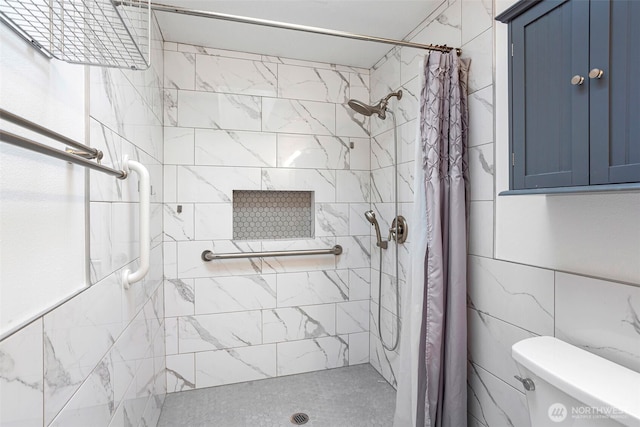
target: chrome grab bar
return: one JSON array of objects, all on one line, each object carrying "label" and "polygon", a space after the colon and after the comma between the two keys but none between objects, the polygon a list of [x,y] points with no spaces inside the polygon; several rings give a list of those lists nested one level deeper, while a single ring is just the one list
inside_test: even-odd
[{"label": "chrome grab bar", "polygon": [[243,258],[272,257],[297,256],[310,255],[341,255],[343,251],[342,245],[336,245],[329,249],[300,250],[284,251],[256,252],[228,253],[216,254],[209,250],[202,251],[201,259],[206,262],[214,260],[233,259]]}]

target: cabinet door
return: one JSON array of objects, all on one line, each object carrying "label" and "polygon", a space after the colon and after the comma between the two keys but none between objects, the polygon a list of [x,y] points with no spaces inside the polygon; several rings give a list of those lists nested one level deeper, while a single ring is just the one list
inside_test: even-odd
[{"label": "cabinet door", "polygon": [[599,69],[603,71],[602,76],[589,79],[590,98],[591,184],[640,182],[640,1],[604,1],[600,0],[591,2],[590,69]]},{"label": "cabinet door", "polygon": [[[511,61],[511,138],[513,159],[511,189],[584,185],[589,184],[589,126],[589,87],[587,74],[589,62],[589,1],[564,1],[552,0],[542,2],[513,20],[511,25],[512,56]],[[584,77],[582,84],[572,85],[571,80],[576,75]]]}]

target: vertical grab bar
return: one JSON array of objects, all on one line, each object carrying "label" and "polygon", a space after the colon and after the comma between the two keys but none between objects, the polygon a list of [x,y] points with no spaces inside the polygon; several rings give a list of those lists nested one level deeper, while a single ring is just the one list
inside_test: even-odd
[{"label": "vertical grab bar", "polygon": [[123,169],[129,174],[131,169],[138,175],[139,181],[139,196],[140,200],[139,213],[139,233],[140,255],[140,266],[134,273],[127,269],[122,272],[122,280],[124,289],[129,289],[130,285],[141,280],[145,276],[149,269],[150,259],[150,187],[150,177],[147,168],[138,162],[131,160],[126,155],[123,160]]}]

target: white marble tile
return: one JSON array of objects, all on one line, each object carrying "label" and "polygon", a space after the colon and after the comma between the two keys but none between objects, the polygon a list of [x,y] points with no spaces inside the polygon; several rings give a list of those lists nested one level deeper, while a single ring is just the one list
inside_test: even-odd
[{"label": "white marble tile", "polygon": [[313,169],[262,169],[262,190],[291,190],[314,191],[314,202],[336,202],[336,171],[331,170]]},{"label": "white marble tile", "polygon": [[214,202],[231,202],[233,190],[259,190],[261,185],[260,169],[256,168],[240,168],[205,166],[195,166],[191,167],[183,166],[179,166],[177,170],[177,200],[180,202],[195,202],[199,203]]},{"label": "white marble tile", "polygon": [[164,164],[171,164],[194,165],[194,129],[189,128],[165,127],[164,130]]},{"label": "white marble tile", "polygon": [[195,306],[196,314],[219,313],[274,308],[276,304],[276,275],[261,275],[233,276],[227,277],[205,278],[195,280],[196,299]]},{"label": "white marble tile", "polygon": [[397,91],[400,87],[400,55],[398,49],[394,49],[386,55],[384,60],[375,65],[371,71],[370,80],[371,89],[370,98],[371,102],[376,102],[380,99],[385,97],[391,92]]},{"label": "white marble tile", "polygon": [[[194,240],[195,233],[194,228],[194,205],[189,203],[177,205],[177,204],[172,203],[163,205],[163,226],[165,241],[177,241]],[[178,213],[178,209],[182,210]]]},{"label": "white marble tile", "polygon": [[417,120],[412,120],[398,127],[398,162],[403,163],[413,161],[415,157],[415,146],[417,135]]},{"label": "white marble tile", "polygon": [[336,123],[335,104],[310,101],[304,101],[269,98],[262,98],[262,130],[270,132],[293,133],[324,135],[335,135]]},{"label": "white marble tile", "polygon": [[367,268],[349,269],[349,301],[364,300],[370,300],[370,291],[371,269]]},{"label": "white marble tile", "polygon": [[470,195],[470,200],[476,201],[483,200],[493,200],[494,194],[494,178],[495,174],[494,153],[494,144],[486,144],[479,146],[471,147],[468,152],[469,160],[469,173]]},{"label": "white marble tile", "polygon": [[263,337],[264,343],[271,343],[296,340],[317,338],[327,336],[331,336],[336,334],[336,306],[333,304],[324,304],[311,306],[279,308],[263,311]]},{"label": "white marble tile", "polygon": [[370,236],[350,236],[348,237],[338,237],[337,241],[343,248],[343,253],[337,258],[337,268],[358,268],[369,267],[371,262],[370,245]]},{"label": "white marble tile", "polygon": [[[342,137],[368,137],[370,134],[370,127],[371,119],[368,117],[356,112],[350,108],[347,104],[343,103],[344,104],[336,104],[336,134]],[[362,102],[368,102],[363,100]]]},{"label": "white marble tile", "polygon": [[205,55],[219,56],[229,58],[233,58],[250,60],[259,61],[261,60],[261,55],[244,52],[229,50],[219,49],[210,47],[200,46],[193,45],[189,44],[178,43],[177,48],[178,51],[198,54]]},{"label": "white marble tile", "polygon": [[257,131],[261,130],[261,98],[254,96],[187,91],[179,90],[177,106],[178,112],[178,119],[177,124],[182,127],[198,127],[202,128],[244,130]]},{"label": "white marble tile", "polygon": [[371,138],[371,165],[372,169],[377,169],[390,166],[394,164],[395,155],[394,152],[394,131],[391,129]]},{"label": "white marble tile", "polygon": [[195,302],[195,287],[193,279],[166,279],[164,282],[164,294],[165,300],[164,304],[166,316],[174,317],[191,315],[195,314],[194,308]]},{"label": "white marble tile", "polygon": [[177,51],[177,45],[179,45],[175,42],[171,42],[165,41],[163,43],[163,50],[168,51]]},{"label": "white marble tile", "polygon": [[394,98],[393,104],[394,108],[393,109],[396,113],[398,125],[414,120],[419,117],[420,107],[420,99],[421,95],[420,78],[415,78],[402,84],[402,97],[399,101]]},{"label": "white marble tile", "polygon": [[349,235],[349,204],[343,203],[316,203],[315,210],[315,236],[340,236]]},{"label": "white marble tile", "polygon": [[350,152],[348,139],[331,136],[307,135],[278,134],[277,139],[277,150],[278,156],[277,163],[277,167],[290,168],[331,169],[350,169]]},{"label": "white marble tile", "polygon": [[371,224],[365,219],[364,213],[370,210],[370,203],[349,203],[349,234],[354,235],[367,235],[371,233],[373,229]]},{"label": "white marble tile", "polygon": [[176,392],[195,389],[195,355],[192,353],[185,353],[187,354],[169,355],[166,358],[166,374],[167,392]]},{"label": "white marble tile", "polygon": [[369,328],[369,301],[364,300],[360,301],[353,301],[336,304],[336,334],[349,334],[361,332],[368,332]]},{"label": "white marble tile", "polygon": [[276,344],[277,348],[277,371],[278,375],[287,375],[305,372],[348,366],[348,343],[341,337],[324,337],[311,340],[305,340],[280,343]]},{"label": "white marble tile", "polygon": [[493,85],[490,85],[469,95],[468,101],[469,109],[469,147],[490,143],[494,141],[493,108]]},{"label": "white marble tile", "polygon": [[135,203],[113,203],[112,206],[112,260],[114,268],[120,268],[133,260],[139,252],[139,204]]},{"label": "white marble tile", "polygon": [[401,83],[404,84],[416,78],[418,78],[420,73],[423,69],[423,62],[427,52],[425,50],[406,47],[400,48],[400,67]]},{"label": "white marble tile", "polygon": [[117,274],[113,274],[44,316],[44,358],[45,380],[44,386],[45,396],[45,420],[48,424],[64,405],[107,352],[123,328],[123,320],[121,308],[121,285]]},{"label": "white marble tile", "polygon": [[260,311],[248,311],[244,312],[190,316],[178,318],[179,349],[181,353],[238,347],[261,344],[262,339],[261,316]]},{"label": "white marble tile", "polygon": [[234,383],[257,380],[276,376],[276,345],[270,344],[240,348],[196,353],[196,388],[201,388]]},{"label": "white marble tile", "polygon": [[341,202],[370,202],[370,174],[366,171],[352,171],[354,170],[344,171],[338,170],[336,173],[336,201]]},{"label": "white marble tile", "polygon": [[513,377],[520,374],[511,354],[511,346],[517,342],[535,336],[535,334],[485,314],[472,309],[468,309],[468,340],[469,360],[524,393],[523,385]]},{"label": "white marble tile", "polygon": [[163,121],[164,126],[177,126],[178,120],[178,89],[163,89],[163,103],[164,107],[163,110],[164,114]]},{"label": "white marble tile", "polygon": [[492,258],[493,257],[494,247],[494,210],[493,201],[472,201],[470,204],[468,224],[469,222],[469,245],[468,254],[475,255]]},{"label": "white marble tile", "polygon": [[277,275],[278,292],[277,297],[277,303],[278,307],[283,307],[316,304],[339,302],[348,300],[348,272],[345,270],[330,270],[328,271],[314,271],[295,273],[282,273]]},{"label": "white marble tile", "polygon": [[62,409],[48,425],[58,427],[82,427],[90,425],[95,426],[106,426],[111,420],[115,406],[114,393],[112,380],[114,376],[114,367],[111,358],[107,356],[99,362],[95,368]]},{"label": "white marble tile", "polygon": [[363,332],[357,333],[349,334],[348,338],[349,342],[349,365],[352,366],[358,364],[362,364],[369,363],[369,332]]},{"label": "white marble tile", "polygon": [[178,318],[165,318],[165,347],[167,355],[176,354],[178,353]]},{"label": "white marble tile", "polygon": [[[399,355],[395,352],[390,352],[384,349],[379,339],[376,335],[377,331],[374,334],[373,329],[369,335],[370,351],[370,363],[394,388],[397,387],[397,375],[399,367]],[[374,328],[373,323],[370,328]]]},{"label": "white marble tile", "polygon": [[163,242],[163,270],[165,278],[177,278],[177,244],[174,242]]},{"label": "white marble tile", "polygon": [[369,138],[349,138],[349,142],[354,146],[350,150],[350,169],[355,170],[362,170],[369,171],[371,168],[371,157],[370,153],[371,147],[371,143]]},{"label": "white marble tile", "polygon": [[540,335],[553,335],[554,325],[554,278],[553,271],[481,257],[471,256],[468,263],[469,271],[468,297],[470,307],[494,317]]},{"label": "white marble tile", "polygon": [[369,102],[370,82],[370,78],[369,74],[359,73],[349,73],[349,98],[359,100],[363,102]]},{"label": "white marble tile", "polygon": [[196,56],[191,53],[172,51],[166,51],[164,54],[164,88],[194,90],[195,86],[195,76]]},{"label": "white marble tile", "polygon": [[177,199],[177,167],[175,166],[163,165],[163,196],[164,202],[175,202]]},{"label": "white marble tile", "polygon": [[90,264],[91,282],[94,283],[104,278],[114,270],[112,258],[112,232],[111,203],[106,203],[90,202]]},{"label": "white marble tile", "polygon": [[276,65],[263,62],[209,55],[197,55],[196,64],[196,89],[201,91],[218,92],[263,96],[276,96],[278,77],[278,71]]},{"label": "white marble tile", "polygon": [[385,167],[387,168],[373,170],[370,175],[371,181],[371,191],[370,202],[377,203],[385,201],[387,202],[392,200],[394,188],[394,178],[393,174],[394,172],[392,167]]},{"label": "white marble tile", "polygon": [[227,130],[195,129],[195,164],[198,165],[262,167],[276,167],[276,134],[256,132],[248,132]]},{"label": "white marble tile", "polygon": [[0,342],[0,425],[5,426],[37,427],[43,425],[43,333],[42,321],[39,319]]},{"label": "white marble tile", "polygon": [[232,203],[217,203],[213,204],[201,203],[195,204],[195,239],[200,240],[233,239],[233,208]]},{"label": "white marble tile", "polygon": [[564,273],[556,272],[555,325],[555,336],[563,340],[607,359],[636,371],[640,371],[640,287],[633,286]]},{"label": "white marble tile", "polygon": [[348,101],[349,78],[349,74],[335,70],[320,69],[307,67],[303,67],[280,64],[278,67],[278,97],[283,98],[299,99],[335,103],[344,103]]},{"label": "white marble tile", "polygon": [[178,277],[185,278],[212,277],[218,276],[241,275],[262,273],[262,264],[261,260],[252,258],[205,262],[201,260],[201,255],[204,250],[210,250],[215,253],[257,252],[261,250],[260,244],[225,240],[212,241],[178,242]]},{"label": "white marble tile", "polygon": [[440,13],[423,29],[412,39],[413,42],[430,44],[443,45],[454,47],[461,47],[462,32],[461,1],[455,1],[448,6],[445,10]]},{"label": "white marble tile", "polygon": [[474,364],[469,364],[468,375],[468,407],[471,414],[487,426],[509,426],[526,427],[530,426],[527,404],[525,395]]},{"label": "white marble tile", "polygon": [[398,201],[402,203],[409,203],[413,202],[414,196],[413,188],[415,167],[413,162],[409,162],[398,165],[397,181],[398,179]]},{"label": "white marble tile", "polygon": [[493,34],[492,29],[488,29],[483,33],[466,44],[462,48],[462,58],[471,58],[471,64],[468,83],[468,89],[469,93],[473,93],[492,84],[493,80]]},{"label": "white marble tile", "polygon": [[489,0],[461,0],[461,6],[462,12],[461,16],[462,28],[462,42],[463,44],[468,42],[491,27],[493,23],[493,2]]}]

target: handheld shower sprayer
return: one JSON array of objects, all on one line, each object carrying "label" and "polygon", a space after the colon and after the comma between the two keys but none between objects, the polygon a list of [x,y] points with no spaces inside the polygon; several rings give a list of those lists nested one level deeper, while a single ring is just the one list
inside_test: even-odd
[{"label": "handheld shower sprayer", "polygon": [[375,228],[377,242],[376,243],[377,246],[383,249],[387,249],[388,245],[388,242],[382,240],[379,225],[375,213],[371,210],[365,212],[365,217]]}]

